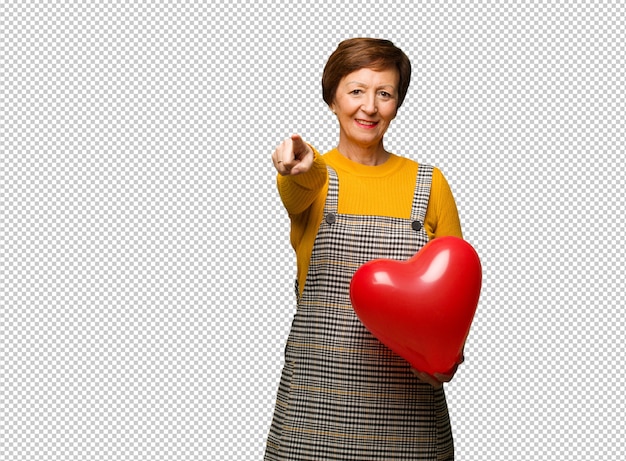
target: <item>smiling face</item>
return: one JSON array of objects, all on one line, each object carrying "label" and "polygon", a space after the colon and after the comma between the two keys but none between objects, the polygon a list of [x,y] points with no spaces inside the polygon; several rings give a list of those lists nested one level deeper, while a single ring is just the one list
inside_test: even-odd
[{"label": "smiling face", "polygon": [[376,149],[382,150],[382,139],[397,112],[399,76],[397,69],[374,70],[369,68],[362,68],[343,77],[338,85],[334,101],[330,106],[337,116],[340,126],[340,137],[339,148],[350,149],[356,148],[369,150]]}]

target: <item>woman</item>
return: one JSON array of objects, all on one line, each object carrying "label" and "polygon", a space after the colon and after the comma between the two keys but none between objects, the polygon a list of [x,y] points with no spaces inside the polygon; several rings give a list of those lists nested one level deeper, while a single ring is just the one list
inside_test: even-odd
[{"label": "woman", "polygon": [[291,220],[291,242],[297,254],[297,308],[285,353],[285,363],[279,386],[275,411],[267,443],[265,460],[290,460],[374,460],[453,459],[453,444],[447,407],[442,383],[450,380],[453,374],[431,376],[416,370],[372,336],[359,321],[350,305],[349,286],[352,275],[361,264],[376,258],[409,259],[430,239],[449,235],[462,237],[456,205],[447,182],[439,170],[390,153],[384,148],[383,137],[404,99],[409,85],[411,66],[407,56],[388,40],[357,38],[342,42],[328,60],[322,78],[323,98],[339,121],[339,141],[336,148],[322,156],[296,134],[284,141],[272,154],[279,193]]}]

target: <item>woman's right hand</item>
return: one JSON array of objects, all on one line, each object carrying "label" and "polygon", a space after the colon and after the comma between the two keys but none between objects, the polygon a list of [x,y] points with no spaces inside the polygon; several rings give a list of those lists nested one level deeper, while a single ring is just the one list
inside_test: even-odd
[{"label": "woman's right hand", "polygon": [[282,142],[272,154],[272,161],[278,173],[283,176],[302,174],[310,170],[313,164],[314,154],[310,146],[304,142],[299,134],[294,134]]}]

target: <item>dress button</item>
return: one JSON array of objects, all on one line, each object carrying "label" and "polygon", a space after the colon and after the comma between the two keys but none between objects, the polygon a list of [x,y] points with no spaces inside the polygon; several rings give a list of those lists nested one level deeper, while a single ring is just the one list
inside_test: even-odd
[{"label": "dress button", "polygon": [[416,231],[418,231],[422,228],[422,224],[421,222],[416,220],[412,222],[412,229]]},{"label": "dress button", "polygon": [[328,213],[325,218],[326,222],[329,224],[334,224],[336,221],[336,217],[334,213]]}]

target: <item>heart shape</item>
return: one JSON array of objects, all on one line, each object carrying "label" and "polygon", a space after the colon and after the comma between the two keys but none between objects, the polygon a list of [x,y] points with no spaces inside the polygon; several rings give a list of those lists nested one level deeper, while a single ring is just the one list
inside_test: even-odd
[{"label": "heart shape", "polygon": [[350,295],[353,308],[363,324],[375,337],[409,362],[413,368],[430,374],[450,372],[461,358],[465,341],[468,335],[478,302],[482,280],[482,272],[480,260],[474,248],[463,239],[447,236],[431,240],[411,258],[405,261],[386,259],[375,259],[364,264],[354,273],[350,286]]}]

